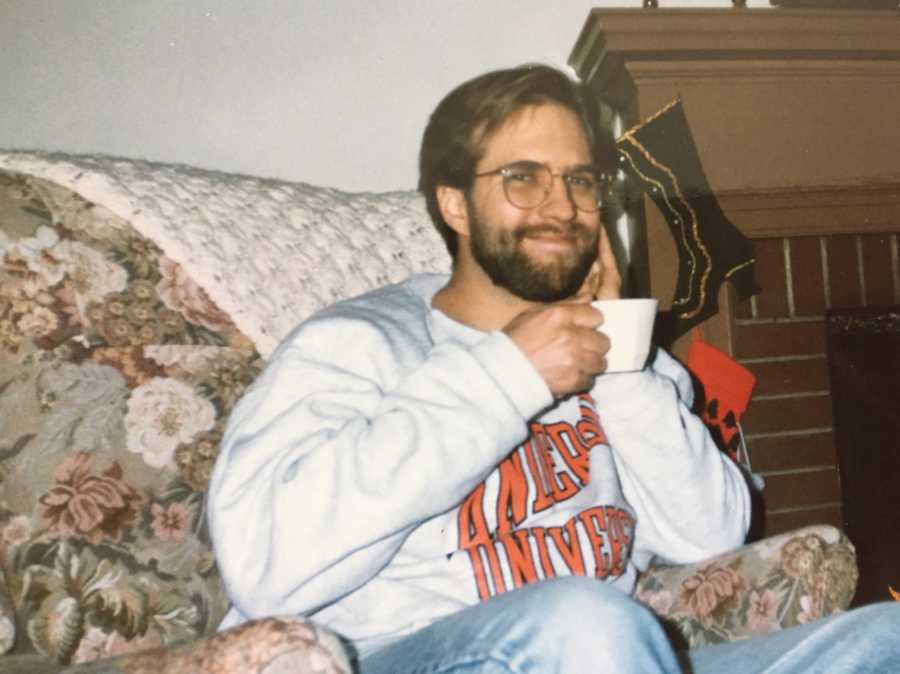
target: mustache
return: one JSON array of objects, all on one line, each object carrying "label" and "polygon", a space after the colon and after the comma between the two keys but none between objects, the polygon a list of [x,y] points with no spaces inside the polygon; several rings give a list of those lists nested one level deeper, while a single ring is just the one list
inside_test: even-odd
[{"label": "mustache", "polygon": [[577,223],[557,224],[548,224],[522,225],[514,234],[519,241],[529,236],[538,236],[542,235],[561,236],[576,238],[585,237],[589,237],[590,233],[587,227]]}]

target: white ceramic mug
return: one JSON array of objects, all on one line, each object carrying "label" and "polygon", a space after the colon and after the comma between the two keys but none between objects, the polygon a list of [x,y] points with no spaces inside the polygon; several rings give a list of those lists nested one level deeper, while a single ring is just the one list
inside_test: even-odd
[{"label": "white ceramic mug", "polygon": [[606,356],[607,362],[607,373],[627,372],[641,370],[646,363],[650,348],[653,328],[658,304],[656,299],[637,298],[633,299],[596,300],[590,304],[603,313],[604,322],[597,328],[610,338],[611,346]]}]

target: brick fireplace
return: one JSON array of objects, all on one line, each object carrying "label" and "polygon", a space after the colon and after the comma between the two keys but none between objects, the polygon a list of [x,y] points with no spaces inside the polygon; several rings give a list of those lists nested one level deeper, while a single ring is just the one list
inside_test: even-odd
[{"label": "brick fireplace", "polygon": [[[755,470],[764,475],[761,536],[816,522],[832,523],[864,538],[848,521],[856,503],[871,503],[850,493],[842,476],[848,456],[898,448],[840,447],[826,322],[831,315],[872,308],[889,310],[900,305],[900,129],[900,23],[894,11],[701,9],[597,9],[591,13],[569,59],[576,71],[624,121],[626,128],[681,96],[710,183],[728,217],[754,242],[761,295],[739,305],[726,287],[719,294],[720,313],[703,325],[706,339],[732,355],[757,375],[758,383],[743,423]],[[635,294],[653,294],[664,303],[673,295],[677,266],[674,244],[663,217],[648,200],[632,204]],[[900,511],[900,488],[884,491],[892,512]],[[872,553],[900,570],[900,551]],[[685,356],[688,339],[675,343],[675,354]],[[881,534],[900,540],[900,532],[889,528]]]}]

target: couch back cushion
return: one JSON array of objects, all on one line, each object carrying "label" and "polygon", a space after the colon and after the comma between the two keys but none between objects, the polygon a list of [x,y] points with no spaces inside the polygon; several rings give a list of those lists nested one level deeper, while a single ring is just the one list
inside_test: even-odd
[{"label": "couch back cushion", "polygon": [[[319,308],[422,271],[449,271],[450,259],[443,242],[428,218],[423,198],[414,192],[348,193],[332,188],[203,170],[190,167],[98,156],[0,152],[0,169],[47,180],[57,188],[49,197],[64,214],[79,227],[104,229],[107,214],[124,221],[146,241],[154,242],[249,339],[265,358],[292,328]],[[90,210],[103,206],[106,214],[89,213],[67,200],[72,190],[94,205]],[[120,281],[112,269],[109,276],[100,276],[103,292]],[[126,329],[122,322],[114,321],[110,329]],[[140,256],[140,249],[127,251],[129,256]],[[184,292],[176,282],[176,292]]]},{"label": "couch back cushion", "polygon": [[329,188],[111,157],[0,151],[0,511],[0,651],[41,654],[61,662],[77,662],[212,633],[229,607],[212,554],[205,518],[206,485],[229,412],[270,352],[292,327],[318,308],[419,271],[449,270],[449,256],[428,219],[422,198],[412,192],[348,194]]},{"label": "couch back cushion", "polygon": [[121,217],[53,183],[19,174],[0,172],[0,420],[0,570],[0,644],[14,653],[39,653],[60,662],[78,661],[210,634],[228,607],[212,553],[204,517],[206,485],[228,412],[263,364],[253,344],[178,264]]}]

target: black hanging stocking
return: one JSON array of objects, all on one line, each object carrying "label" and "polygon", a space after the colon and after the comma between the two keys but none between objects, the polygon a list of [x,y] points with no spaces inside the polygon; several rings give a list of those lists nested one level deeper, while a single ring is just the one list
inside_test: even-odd
[{"label": "black hanging stocking", "polygon": [[656,326],[656,342],[667,347],[677,338],[718,311],[717,291],[725,280],[731,280],[741,301],[759,292],[753,273],[754,256],[752,244],[724,214],[706,179],[681,100],[677,99],[654,116],[625,133],[617,142],[620,166],[640,182],[667,222],[676,245],[679,265],[675,293],[670,310],[659,315]]}]

